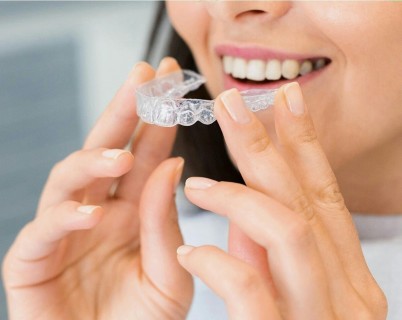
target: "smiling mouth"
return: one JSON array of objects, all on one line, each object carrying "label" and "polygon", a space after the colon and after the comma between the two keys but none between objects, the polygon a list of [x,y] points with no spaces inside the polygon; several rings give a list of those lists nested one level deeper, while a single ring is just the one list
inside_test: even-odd
[{"label": "smiling mouth", "polygon": [[316,58],[299,60],[291,59],[287,59],[283,60],[275,59],[264,60],[260,59],[248,59],[226,55],[221,56],[224,72],[236,81],[247,84],[266,84],[296,79],[304,76],[324,68],[332,61],[327,58]]}]

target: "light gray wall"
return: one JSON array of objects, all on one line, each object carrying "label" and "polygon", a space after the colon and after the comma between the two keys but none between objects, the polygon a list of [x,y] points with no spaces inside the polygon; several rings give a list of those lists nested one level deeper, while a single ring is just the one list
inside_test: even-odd
[{"label": "light gray wall", "polygon": [[[80,147],[84,137],[98,116],[126,76],[134,63],[140,59],[144,50],[156,3],[148,1],[134,2],[0,2],[0,254],[1,260],[21,227],[33,218],[40,193],[49,171],[53,164]],[[0,295],[0,319],[7,319],[4,293],[1,286]]]}]

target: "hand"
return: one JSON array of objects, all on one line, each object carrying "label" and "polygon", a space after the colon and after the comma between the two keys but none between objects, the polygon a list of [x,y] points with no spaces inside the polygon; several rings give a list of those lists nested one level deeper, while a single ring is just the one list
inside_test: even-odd
[{"label": "hand", "polygon": [[[175,189],[180,177],[183,165],[182,158],[165,159],[169,156],[176,133],[176,128],[163,128],[143,124],[138,130],[131,151],[124,150],[138,124],[136,112],[134,91],[136,86],[155,77],[155,72],[147,63],[139,63],[133,70],[89,135],[82,149],[72,154],[55,166],[50,175],[43,192],[35,219],[21,231],[5,258],[3,272],[11,319],[184,319],[191,303],[193,288],[191,276],[178,264],[176,257],[176,248],[183,243],[177,220],[174,198]],[[162,75],[180,69],[174,59],[166,58],[160,64],[156,76]]]},{"label": "hand", "polygon": [[351,216],[345,205],[334,175],[317,138],[314,128],[297,82],[281,88],[276,98],[274,113],[279,148],[274,146],[262,124],[252,112],[245,108],[238,92],[234,90],[224,93],[217,99],[214,112],[222,130],[229,150],[245,181],[247,186],[201,178],[191,178],[187,181],[185,191],[188,198],[196,205],[227,217],[236,228],[232,233],[230,241],[231,255],[211,246],[195,247],[184,246],[178,249],[178,260],[191,273],[199,277],[219,295],[224,299],[231,319],[385,319],[387,310],[385,297],[370,273],[365,262]]}]

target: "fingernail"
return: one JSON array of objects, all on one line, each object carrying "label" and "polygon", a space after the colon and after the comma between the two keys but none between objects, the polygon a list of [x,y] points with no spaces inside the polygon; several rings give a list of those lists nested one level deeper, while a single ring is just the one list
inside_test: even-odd
[{"label": "fingernail", "polygon": [[138,75],[141,74],[139,69],[143,67],[147,66],[147,63],[143,61],[140,61],[135,64],[131,70],[127,78],[128,81],[127,82],[128,85],[136,85],[138,80]]},{"label": "fingernail", "polygon": [[303,114],[305,109],[304,105],[304,101],[299,84],[296,82],[291,82],[293,83],[288,84],[284,87],[284,91],[287,103],[287,105],[289,109],[294,115],[298,116]]},{"label": "fingernail", "polygon": [[216,184],[218,182],[216,181],[211,179],[200,177],[191,177],[186,180],[185,187],[191,189],[197,189],[201,190],[206,189]]},{"label": "fingernail", "polygon": [[221,95],[221,99],[227,111],[231,117],[234,121],[240,124],[244,124],[248,123],[251,119],[249,114],[249,110],[247,110],[243,100],[239,92],[235,89],[231,89]]},{"label": "fingernail", "polygon": [[174,187],[176,189],[180,182],[184,165],[184,159],[180,157],[180,162],[177,167],[176,170],[175,182]]},{"label": "fingernail", "polygon": [[191,252],[195,247],[187,245],[183,245],[177,248],[177,254],[181,256],[185,255]]},{"label": "fingernail", "polygon": [[167,65],[171,63],[177,63],[177,60],[172,57],[168,56],[166,57],[164,57],[160,62],[158,66],[158,69],[162,66],[166,64]]},{"label": "fingernail", "polygon": [[130,152],[126,150],[116,149],[110,149],[102,152],[102,156],[109,159],[116,159],[121,155],[125,153],[129,153]]},{"label": "fingernail", "polygon": [[87,205],[85,206],[81,206],[77,208],[77,211],[81,213],[90,214],[92,214],[95,209],[99,207],[100,206],[91,205]]},{"label": "fingernail", "polygon": [[129,76],[128,74],[128,78],[132,77],[132,76],[136,71],[137,68],[142,65],[146,63],[144,61],[140,61],[136,63],[135,63],[131,70],[130,71]]}]

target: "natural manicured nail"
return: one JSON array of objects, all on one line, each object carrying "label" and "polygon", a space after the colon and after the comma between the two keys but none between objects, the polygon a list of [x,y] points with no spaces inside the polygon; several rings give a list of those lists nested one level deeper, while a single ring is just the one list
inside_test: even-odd
[{"label": "natural manicured nail", "polygon": [[298,116],[303,114],[304,112],[305,107],[304,106],[304,102],[301,90],[299,85],[297,82],[293,82],[289,84],[288,84],[284,87],[284,91],[288,108],[294,115]]},{"label": "natural manicured nail", "polygon": [[249,110],[247,110],[243,100],[239,92],[235,89],[231,89],[221,95],[221,99],[227,111],[231,117],[234,121],[240,124],[245,124],[249,122],[251,118],[249,114]]},{"label": "natural manicured nail", "polygon": [[179,156],[180,161],[178,165],[177,164],[175,180],[174,185],[175,189],[176,189],[180,182],[181,177],[184,165],[184,159],[180,157]]},{"label": "natural manicured nail", "polygon": [[121,155],[125,153],[129,153],[130,152],[126,150],[116,149],[110,149],[102,152],[102,156],[109,159],[116,159]]},{"label": "natural manicured nail", "polygon": [[99,206],[91,205],[87,205],[85,206],[81,206],[77,208],[77,211],[81,213],[88,214],[92,214],[96,208],[99,208]]},{"label": "natural manicured nail", "polygon": [[211,179],[200,177],[192,177],[187,179],[185,184],[186,188],[193,189],[199,189],[201,190],[206,189],[216,184],[218,182],[216,181]]},{"label": "natural manicured nail", "polygon": [[177,248],[177,254],[181,256],[185,255],[191,252],[194,248],[195,247],[187,245],[183,245]]}]

